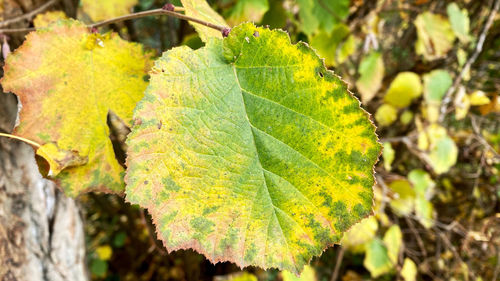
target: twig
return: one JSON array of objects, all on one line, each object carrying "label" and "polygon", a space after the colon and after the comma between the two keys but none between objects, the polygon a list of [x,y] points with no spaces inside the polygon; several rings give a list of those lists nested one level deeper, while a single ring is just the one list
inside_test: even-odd
[{"label": "twig", "polygon": [[3,34],[15,33],[19,33],[35,31],[36,29],[37,28],[30,27],[28,28],[23,28],[5,29],[0,29],[0,34],[5,33]]},{"label": "twig", "polygon": [[153,252],[151,251],[157,250],[160,255],[167,255],[168,253],[163,247],[159,247],[156,242],[157,240],[154,235],[154,230],[151,226],[147,219],[145,214],[146,210],[142,208],[139,212],[141,219],[142,222],[147,229],[148,234],[151,246],[148,250],[148,252]]},{"label": "twig", "polygon": [[338,253],[336,262],[333,274],[332,275],[330,281],[336,281],[338,277],[340,269],[340,266],[342,262],[345,251],[345,249],[344,247],[340,247],[339,253]]},{"label": "twig", "polygon": [[497,260],[495,268],[493,275],[492,281],[499,280],[497,279],[500,272],[500,247],[497,247]]},{"label": "twig", "polygon": [[410,230],[415,237],[418,245],[421,251],[422,251],[422,255],[425,257],[427,257],[427,252],[424,246],[423,240],[422,240],[420,236],[416,230],[414,225],[412,221],[409,217],[405,216],[405,219],[407,223],[409,226]]},{"label": "twig", "polygon": [[481,130],[480,132],[480,127],[477,125],[475,116],[473,115],[471,115],[471,123],[474,133],[474,138],[480,142],[485,148],[491,151],[495,158],[500,159],[500,156],[494,148],[486,141],[482,135]]},{"label": "twig", "polygon": [[0,22],[0,27],[4,27],[9,25],[26,19],[30,19],[39,13],[40,13],[59,1],[60,0],[50,0],[38,8],[28,13],[22,15],[18,17],[10,19]]},{"label": "twig", "polygon": [[[134,13],[106,20],[92,24],[86,26],[90,28],[97,28],[106,25],[123,21],[128,20],[140,18],[148,16],[165,15],[170,16],[204,25],[204,26],[218,30],[224,33],[230,28],[214,24],[195,18],[181,14],[175,11],[182,11],[185,9],[180,7],[175,7],[174,11],[171,11],[163,9],[156,9]],[[20,29],[0,29],[0,33],[8,33],[27,32],[37,30],[34,28],[22,28]]]},{"label": "twig", "polygon": [[492,25],[496,15],[500,7],[500,0],[496,0],[488,18],[479,37],[478,42],[474,51],[456,78],[453,84],[447,91],[441,105],[440,111],[440,115],[438,121],[441,123],[446,115],[448,106],[456,89],[462,81],[464,75],[467,73],[482,51],[483,46],[488,32]]}]

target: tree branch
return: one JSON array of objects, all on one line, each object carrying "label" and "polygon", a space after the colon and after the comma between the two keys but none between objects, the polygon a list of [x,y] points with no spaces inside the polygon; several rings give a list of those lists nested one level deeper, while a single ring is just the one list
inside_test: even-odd
[{"label": "tree branch", "polygon": [[[167,10],[162,8],[139,12],[126,15],[114,18],[91,24],[87,25],[90,28],[96,28],[101,27],[106,25],[123,21],[128,20],[140,18],[148,16],[165,15],[175,17],[184,20],[189,21],[203,25],[207,27],[215,29],[221,31],[221,32],[226,31],[230,28],[214,24],[192,17],[181,14],[176,11],[184,11],[184,8],[180,7],[175,7],[173,11]],[[0,33],[8,33],[27,32],[36,30],[36,28],[20,28],[18,29],[0,29]]]},{"label": "tree branch", "polygon": [[[40,13],[59,1],[60,0],[50,0],[38,8],[28,13],[22,15],[18,17],[10,19],[0,22],[0,27],[4,27],[16,22],[18,22],[26,19],[30,19],[39,13]],[[3,32],[1,31],[0,31],[1,34]]]},{"label": "tree branch", "polygon": [[476,60],[481,52],[488,32],[492,25],[496,15],[500,7],[500,0],[496,0],[493,6],[489,16],[486,22],[480,35],[475,49],[473,53],[467,61],[459,74],[456,78],[452,86],[447,91],[441,105],[440,111],[440,115],[438,121],[442,123],[447,113],[448,105],[451,101],[454,93],[459,85],[462,81],[464,75],[470,70],[471,66]]}]

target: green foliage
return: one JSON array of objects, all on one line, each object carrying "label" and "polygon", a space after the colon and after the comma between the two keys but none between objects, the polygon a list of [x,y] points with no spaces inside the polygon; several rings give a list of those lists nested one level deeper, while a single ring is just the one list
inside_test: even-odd
[{"label": "green foliage", "polygon": [[447,71],[438,69],[431,72],[423,76],[424,84],[424,96],[427,101],[431,103],[440,103],[445,94],[448,89],[452,84],[452,79],[450,75]]},{"label": "green foliage", "polygon": [[336,59],[340,51],[341,43],[348,37],[349,33],[349,28],[344,24],[337,24],[330,33],[325,31],[321,31],[314,35],[310,37],[310,43],[313,48],[316,49],[319,55],[325,58],[325,63],[328,65],[336,65],[337,63]]},{"label": "green foliage", "polygon": [[347,17],[349,9],[349,0],[328,1],[318,0],[297,0],[299,7],[299,14],[301,21],[301,29],[308,35],[312,35],[322,31],[329,33],[333,31],[335,24],[343,20]]},{"label": "green foliage", "polygon": [[260,22],[264,14],[268,11],[269,7],[268,0],[239,0],[235,5],[229,12],[229,16],[228,21],[232,24],[237,24],[241,23],[245,21]]},{"label": "green foliage", "polygon": [[447,7],[447,13],[453,30],[455,34],[461,42],[466,43],[470,40],[469,29],[470,31],[470,21],[468,15],[467,9],[460,9],[456,3],[449,3]]},{"label": "green foliage", "polygon": [[376,94],[382,85],[382,79],[383,79],[385,70],[383,62],[382,54],[378,52],[372,52],[365,56],[360,63],[358,71],[360,75],[359,79],[356,82],[356,86],[360,93],[363,103],[369,102]]},{"label": "green foliage", "polygon": [[390,259],[388,254],[387,249],[383,242],[378,239],[374,239],[367,245],[365,258],[363,264],[369,271],[372,277],[376,278],[381,275],[389,273],[393,270],[393,265]]}]

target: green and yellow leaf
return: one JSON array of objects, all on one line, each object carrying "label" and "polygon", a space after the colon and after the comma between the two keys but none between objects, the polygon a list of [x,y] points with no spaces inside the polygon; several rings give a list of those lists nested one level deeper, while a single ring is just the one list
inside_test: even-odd
[{"label": "green and yellow leaf", "polygon": [[268,11],[269,7],[268,0],[238,0],[229,13],[228,23],[229,22],[232,24],[238,24],[247,21],[256,22],[260,22],[264,14]]},{"label": "green and yellow leaf", "polygon": [[383,62],[382,54],[378,52],[372,52],[364,57],[361,62],[358,70],[360,77],[356,82],[356,86],[360,93],[363,103],[368,103],[376,94],[382,85],[382,81],[384,77],[385,68]]},{"label": "green and yellow leaf", "polygon": [[426,60],[433,60],[444,57],[448,51],[452,48],[453,42],[455,39],[455,35],[448,19],[440,15],[429,12],[425,12],[419,15],[418,15],[414,22],[417,30],[418,39],[415,45],[416,53],[423,56]]},{"label": "green and yellow leaf", "polygon": [[209,40],[206,46],[195,51],[187,47],[181,47],[168,51],[157,61],[151,73],[151,82],[134,114],[136,122],[128,139],[127,199],[149,209],[155,221],[159,235],[169,250],[193,248],[212,261],[231,261],[241,266],[255,265],[265,268],[274,267],[298,274],[313,256],[320,255],[325,248],[339,241],[344,231],[371,213],[374,181],[372,170],[381,149],[368,114],[359,107],[359,101],[348,92],[345,83],[325,67],[319,57],[304,43],[292,44],[284,31],[272,31],[247,23],[234,28],[227,38]]},{"label": "green and yellow leaf", "polygon": [[398,261],[399,252],[400,252],[403,241],[402,240],[402,233],[400,228],[399,225],[395,224],[388,229],[384,235],[383,241],[387,249],[387,253],[390,261],[391,261],[393,265],[397,265]]},{"label": "green and yellow leaf", "polygon": [[366,254],[363,263],[365,267],[370,273],[373,278],[376,278],[382,275],[392,272],[394,268],[394,264],[391,261],[388,254],[387,249],[383,242],[376,238],[366,245]]},{"label": "green and yellow leaf", "polygon": [[378,125],[383,126],[388,126],[392,124],[393,122],[397,120],[397,109],[391,105],[389,104],[382,104],[377,110],[375,114],[375,118],[377,122]]},{"label": "green and yellow leaf", "polygon": [[319,32],[331,33],[333,30],[335,25],[349,16],[349,10],[350,0],[345,0],[325,1],[323,0],[297,0],[299,7],[299,16],[301,21],[300,26],[306,35],[310,36]]},{"label": "green and yellow leaf", "polygon": [[365,250],[366,244],[376,237],[376,235],[378,228],[378,224],[377,220],[374,215],[367,218],[356,224],[347,231],[341,241],[341,246],[350,249],[348,250],[355,253],[364,252]]},{"label": "green and yellow leaf", "polygon": [[24,44],[8,57],[4,69],[5,75],[2,80],[2,85],[5,91],[15,93],[19,98],[23,107],[20,113],[20,123],[14,134],[35,141],[43,146],[36,152],[49,162],[52,174],[69,196],[75,196],[82,192],[94,189],[122,192],[124,170],[115,158],[112,144],[109,138],[109,129],[106,123],[108,112],[112,111],[129,125],[131,123],[132,113],[137,101],[141,100],[146,84],[144,78],[150,65],[149,56],[145,55],[140,45],[124,41],[115,34],[92,34],[84,24],[73,20],[65,20],[53,24],[46,28],[29,34]]},{"label": "green and yellow leaf", "polygon": [[470,28],[470,22],[467,10],[465,9],[460,9],[458,5],[454,2],[447,5],[447,12],[452,29],[455,34],[461,42],[466,43],[470,40],[470,36],[469,32]]},{"label": "green and yellow leaf", "polygon": [[349,36],[349,29],[347,25],[343,24],[338,24],[334,27],[332,32],[328,32],[322,31],[313,36],[311,36],[310,41],[311,47],[315,49],[321,57],[324,57],[326,65],[333,66],[337,64],[338,51],[340,51],[340,46],[343,41]]},{"label": "green and yellow leaf", "polygon": [[300,276],[296,276],[296,275],[288,271],[283,271],[281,272],[282,280],[285,281],[317,281],[316,273],[313,267],[306,265],[308,266],[305,266],[303,271]]}]

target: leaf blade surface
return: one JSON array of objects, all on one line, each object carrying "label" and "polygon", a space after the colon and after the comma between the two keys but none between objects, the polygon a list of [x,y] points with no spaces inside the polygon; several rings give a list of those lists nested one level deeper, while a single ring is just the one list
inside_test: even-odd
[{"label": "leaf blade surface", "polygon": [[372,168],[380,152],[373,126],[366,113],[359,108],[359,101],[347,92],[345,84],[325,67],[317,55],[305,44],[292,45],[287,33],[254,27],[251,23],[233,28],[228,38],[210,40],[206,47],[194,51],[186,47],[172,49],[157,61],[151,75],[151,83],[135,112],[136,123],[128,140],[127,200],[148,208],[156,223],[159,234],[169,250],[192,248],[204,254],[213,262],[230,260],[241,266],[256,265],[264,268],[273,267],[300,272],[313,256],[317,256],[328,246],[340,240],[342,232],[371,212],[373,179]]},{"label": "leaf blade surface", "polygon": [[[115,34],[100,35],[90,33],[84,24],[73,20],[64,20],[53,24],[49,27],[29,34],[25,43],[8,58],[4,69],[5,75],[1,82],[6,92],[11,91],[18,96],[23,107],[20,112],[20,125],[15,129],[15,134],[53,148],[40,154],[50,162],[55,159],[72,158],[74,154],[87,161],[76,161],[77,165],[71,168],[60,170],[53,171],[56,180],[69,196],[75,196],[82,192],[98,189],[114,192],[124,192],[123,180],[124,170],[116,159],[112,144],[109,138],[109,129],[106,123],[108,111],[112,111],[126,123],[131,123],[133,109],[137,101],[142,98],[146,83],[143,79],[149,67],[149,55],[145,55],[140,45],[124,41]],[[63,156],[65,151],[68,157]],[[55,146],[59,151],[54,150]]]}]

